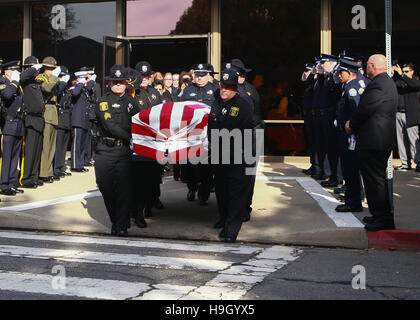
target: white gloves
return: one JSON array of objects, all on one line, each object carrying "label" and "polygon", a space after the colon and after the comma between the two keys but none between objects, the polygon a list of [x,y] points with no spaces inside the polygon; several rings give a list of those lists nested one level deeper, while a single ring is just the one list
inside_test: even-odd
[{"label": "white gloves", "polygon": [[14,70],[11,75],[11,81],[14,81],[19,82],[20,80],[20,72],[15,70]]},{"label": "white gloves", "polygon": [[77,79],[77,83],[80,83],[85,84],[86,82],[86,78],[81,77]]},{"label": "white gloves", "polygon": [[37,70],[39,70],[44,66],[42,64],[35,64],[31,66]]},{"label": "white gloves", "polygon": [[62,81],[68,83],[68,82],[70,79],[70,75],[66,75],[62,77],[61,80]]},{"label": "white gloves", "polygon": [[95,74],[93,74],[90,79],[90,80],[95,81],[96,81],[97,75]]},{"label": "white gloves", "polygon": [[61,72],[61,68],[60,67],[56,67],[52,72],[52,75],[56,77],[58,77]]}]

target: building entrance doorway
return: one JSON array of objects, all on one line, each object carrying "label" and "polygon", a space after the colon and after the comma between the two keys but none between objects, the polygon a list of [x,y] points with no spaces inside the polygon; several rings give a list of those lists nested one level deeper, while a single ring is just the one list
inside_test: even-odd
[{"label": "building entrance doorway", "polygon": [[125,66],[134,68],[136,63],[140,61],[148,61],[151,65],[153,71],[165,73],[165,72],[178,73],[184,70],[189,71],[193,64],[202,63],[210,63],[210,55],[211,51],[210,44],[210,34],[201,34],[199,35],[154,36],[132,37],[123,37],[119,38],[107,36],[104,36],[103,47],[103,58],[102,87],[105,88],[105,83],[104,78],[109,72],[111,66],[117,63]]}]

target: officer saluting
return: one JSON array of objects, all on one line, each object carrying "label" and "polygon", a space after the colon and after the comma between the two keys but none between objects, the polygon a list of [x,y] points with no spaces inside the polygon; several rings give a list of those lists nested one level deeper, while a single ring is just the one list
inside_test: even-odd
[{"label": "officer saluting", "polygon": [[22,143],[22,138],[24,135],[24,125],[23,121],[24,117],[23,106],[23,92],[20,86],[20,61],[12,61],[1,66],[4,71],[5,77],[0,79],[0,85],[1,99],[3,102],[2,113],[4,124],[2,122],[2,153],[1,176],[1,194],[12,196],[18,193],[23,193],[23,190],[16,189],[17,183],[17,167],[20,155]]},{"label": "officer saluting", "polygon": [[[218,162],[215,166],[216,182],[215,184],[218,209],[220,216],[220,224],[223,228],[219,235],[226,242],[235,242],[245,216],[246,216],[249,197],[249,192],[250,176],[245,174],[246,165],[243,156],[239,164],[234,163],[234,145],[244,146],[244,130],[253,128],[253,106],[250,104],[238,94],[238,76],[237,72],[231,69],[226,69],[221,74],[221,89],[215,94],[216,99],[212,106],[208,127],[210,131],[209,135],[211,145],[212,159],[218,156]],[[230,150],[222,149],[223,145],[223,137],[219,136],[219,148],[216,150],[216,141],[212,140],[213,130],[221,130],[226,129],[230,132],[236,129],[241,130],[241,141],[230,141],[229,146]],[[230,151],[230,161],[227,165],[222,163],[222,155]]]},{"label": "officer saluting", "polygon": [[95,156],[95,171],[97,184],[103,196],[104,202],[112,223],[111,235],[126,236],[130,223],[130,210],[132,210],[132,205],[130,195],[132,191],[130,182],[131,176],[131,160],[132,152],[130,148],[131,132],[131,117],[140,111],[137,101],[126,92],[129,78],[126,68],[119,64],[112,66],[109,76],[104,79],[111,82],[109,84],[111,90],[99,99],[95,109],[98,125],[99,139]]},{"label": "officer saluting", "polygon": [[25,114],[25,124],[26,132],[24,140],[23,154],[21,168],[21,176],[19,181],[22,187],[31,188],[36,188],[44,183],[38,181],[39,175],[39,170],[42,147],[43,140],[44,120],[43,115],[45,108],[44,100],[41,88],[41,83],[35,79],[39,74],[42,67],[37,58],[33,56],[29,56],[24,61],[23,67],[25,68],[21,75],[20,82],[24,94],[23,98]]},{"label": "officer saluting", "polygon": [[345,204],[337,206],[335,210],[338,212],[359,212],[363,210],[361,202],[361,183],[359,171],[359,167],[355,152],[355,141],[354,134],[350,135],[347,134],[344,127],[346,122],[350,120],[357,109],[361,96],[364,91],[364,87],[358,79],[358,73],[361,65],[348,60],[341,59],[339,69],[339,77],[344,86],[341,99],[338,104],[338,126],[340,134],[340,153],[342,160],[344,177],[346,186],[345,191]]}]

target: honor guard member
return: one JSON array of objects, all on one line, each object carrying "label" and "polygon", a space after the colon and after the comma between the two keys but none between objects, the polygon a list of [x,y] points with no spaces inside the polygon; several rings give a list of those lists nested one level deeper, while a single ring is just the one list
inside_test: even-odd
[{"label": "honor guard member", "polygon": [[336,207],[336,212],[360,212],[363,210],[361,202],[361,183],[358,163],[355,152],[355,138],[354,134],[348,135],[345,130],[345,123],[350,120],[357,109],[361,96],[364,91],[364,87],[359,83],[357,75],[361,66],[354,62],[340,58],[339,74],[340,80],[344,85],[341,98],[338,104],[338,124],[339,133],[340,151],[343,167],[343,174],[346,186],[345,191],[345,203]]},{"label": "honor guard member", "polygon": [[95,149],[95,145],[96,143],[94,138],[93,127],[96,120],[95,107],[97,100],[101,95],[101,89],[100,84],[96,82],[97,78],[94,67],[89,68],[84,66],[88,74],[87,81],[94,81],[94,85],[92,89],[89,93],[89,113],[88,111],[89,119],[89,127],[86,141],[85,152],[85,166],[93,166],[93,153]]},{"label": "honor guard member", "polygon": [[44,182],[52,183],[55,179],[59,180],[58,176],[54,177],[53,163],[56,147],[56,127],[58,124],[57,101],[58,89],[58,83],[59,81],[58,76],[61,71],[60,67],[58,67],[55,58],[51,57],[45,57],[42,63],[44,67],[44,72],[37,77],[37,80],[41,82],[41,88],[44,98],[45,103],[44,120],[45,124],[43,134],[43,143],[41,157],[39,179]]},{"label": "honor guard member", "polygon": [[[331,173],[329,179],[320,183],[324,187],[336,187],[338,184],[337,170],[339,153],[338,148],[338,139],[336,129],[334,125],[334,120],[336,120],[336,108],[339,95],[341,88],[341,84],[335,84],[332,72],[336,63],[338,58],[334,56],[325,54],[321,54],[320,61],[318,65],[318,72],[317,79],[314,86],[314,108],[317,112],[315,119],[315,126],[318,161],[322,169],[327,154],[328,156],[328,161]],[[317,180],[323,180],[325,172],[323,169],[319,174],[312,175],[311,177]]]},{"label": "honor guard member", "polygon": [[1,110],[4,121],[1,128],[2,132],[1,143],[2,160],[1,165],[1,194],[12,196],[18,193],[23,193],[23,190],[17,189],[18,177],[18,171],[17,169],[21,151],[22,141],[24,134],[23,92],[20,83],[20,61],[11,61],[1,66],[4,71],[4,78],[0,78],[0,92],[3,105]]},{"label": "honor guard member", "polygon": [[70,89],[72,96],[72,102],[73,106],[71,123],[72,127],[72,137],[71,160],[71,172],[86,172],[89,170],[85,168],[84,169],[86,153],[86,142],[88,138],[88,133],[90,128],[89,117],[89,109],[90,105],[89,98],[95,83],[93,80],[87,81],[88,76],[87,71],[79,71],[75,73],[78,82]]},{"label": "honor guard member", "polygon": [[[212,165],[214,163],[216,184],[215,183],[217,203],[220,219],[215,226],[220,226],[222,229],[219,235],[226,242],[235,242],[244,218],[247,214],[247,209],[249,198],[249,192],[250,176],[246,174],[246,166],[242,148],[246,142],[244,138],[246,129],[253,130],[253,106],[251,105],[237,93],[238,81],[238,75],[233,69],[227,69],[221,72],[221,87],[215,95],[216,99],[212,106],[209,118],[209,130],[210,144],[212,155]],[[217,143],[213,140],[214,134],[213,130],[219,131],[226,130],[229,132],[229,145],[226,150],[223,136],[219,135],[218,147],[216,147]],[[239,130],[241,131],[241,141],[237,141],[237,137],[233,138],[231,135],[233,130]],[[235,159],[237,146],[240,146],[240,161],[236,164]],[[228,152],[230,155],[229,163],[223,163],[223,158]]]},{"label": "honor guard member", "polygon": [[39,180],[39,171],[42,147],[43,140],[44,122],[43,114],[45,109],[44,98],[41,89],[42,82],[37,79],[43,66],[35,56],[29,56],[24,61],[23,66],[24,70],[21,75],[20,82],[24,94],[23,99],[25,115],[25,125],[26,131],[24,139],[23,155],[22,158],[20,179],[19,181],[21,186],[27,188],[36,188],[44,183]]},{"label": "honor guard member", "polygon": [[[230,64],[231,63],[234,69],[237,69],[239,73],[238,82],[238,90],[248,95],[251,99],[253,103],[253,113],[254,129],[264,129],[264,124],[261,111],[260,104],[260,97],[258,92],[253,85],[246,80],[246,75],[253,70],[251,68],[246,68],[242,60],[236,58],[231,60]],[[250,214],[252,211],[252,201],[254,190],[255,184],[256,172],[255,175],[251,176],[251,180],[248,205],[247,209],[248,213],[244,218],[244,222],[249,221],[250,219]],[[258,140],[257,142],[257,137],[255,131],[253,133],[253,139],[254,147],[253,151],[256,155],[256,147],[260,148],[264,141]],[[257,167],[259,159],[256,159],[255,167]]]},{"label": "honor guard member", "polygon": [[308,169],[302,170],[302,172],[308,175],[318,174],[321,170],[316,154],[315,149],[316,148],[314,136],[315,136],[314,129],[314,123],[312,106],[313,96],[313,91],[315,80],[315,67],[312,63],[307,63],[305,67],[305,71],[303,72],[301,80],[303,83],[304,90],[303,105],[303,115],[306,135],[306,139],[307,147],[309,150],[311,167]]},{"label": "honor guard member", "polygon": [[[198,192],[198,197],[200,201],[200,205],[206,205],[210,195],[211,182],[212,176],[212,169],[210,165],[201,163],[194,165],[188,163],[182,166],[182,173],[186,178],[188,190],[187,199],[192,202],[195,198],[197,190]],[[211,106],[215,99],[214,95],[218,87],[209,81],[209,75],[211,69],[209,64],[197,64],[193,66],[195,82],[185,88],[179,97],[179,101],[197,101]]]},{"label": "honor guard member", "polygon": [[56,139],[55,169],[54,173],[56,176],[61,177],[69,176],[72,174],[66,171],[66,154],[69,141],[71,134],[71,122],[72,100],[72,96],[69,90],[69,84],[70,76],[67,67],[63,66],[60,66],[61,71],[59,75],[59,85],[65,87],[59,89],[58,100],[57,109],[58,107],[58,121]]},{"label": "honor guard member", "polygon": [[[141,73],[143,78],[140,84],[140,90],[139,90],[136,98],[139,103],[141,110],[149,108],[159,104],[163,103],[160,93],[156,89],[151,86],[151,76],[155,73],[152,69],[150,63],[146,61],[141,61],[136,64],[135,69]],[[154,207],[160,209],[165,208],[159,198],[161,194],[160,190],[160,183],[155,195]],[[159,180],[161,184],[162,175],[164,171],[164,167],[160,166],[159,176]],[[146,216],[152,215],[150,211],[149,210],[146,210]]]},{"label": "honor guard member", "polygon": [[163,102],[161,98],[160,94],[156,89],[152,87],[150,82],[151,76],[155,72],[151,70],[151,65],[146,61],[141,61],[136,64],[135,69],[141,73],[143,77],[140,85],[140,89],[141,89],[138,93],[138,100],[141,108],[149,108],[156,105],[160,104]]},{"label": "honor guard member", "polygon": [[[126,68],[121,65],[114,65],[110,71],[110,75],[104,79],[109,81],[109,86],[111,90],[99,99],[95,110],[98,123],[99,138],[95,155],[95,167],[96,181],[104,200],[104,202],[112,224],[111,234],[119,236],[127,236],[127,230],[130,226],[130,212],[132,209],[131,194],[132,162],[132,152],[130,148],[131,132],[131,117],[140,111],[136,100],[126,93],[129,77]],[[144,183],[143,180],[138,183]]]}]

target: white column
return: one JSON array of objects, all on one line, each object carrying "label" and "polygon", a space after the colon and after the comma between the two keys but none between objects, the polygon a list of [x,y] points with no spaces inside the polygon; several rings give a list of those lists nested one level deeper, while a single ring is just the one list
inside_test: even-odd
[{"label": "white column", "polygon": [[321,48],[321,53],[330,54],[331,54],[332,49],[331,22],[331,0],[321,0],[321,43],[320,50]]},{"label": "white column", "polygon": [[[221,0],[211,0],[211,37],[210,46],[211,50],[210,59],[210,63],[213,65],[215,72],[220,72],[221,66]],[[216,78],[219,78],[219,75],[215,74]]]},{"label": "white column", "polygon": [[32,55],[32,37],[31,32],[32,34],[32,7],[31,3],[27,2],[24,3],[23,12],[23,44],[22,59],[22,63],[25,58]]}]

